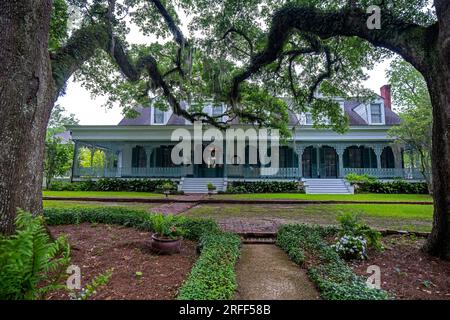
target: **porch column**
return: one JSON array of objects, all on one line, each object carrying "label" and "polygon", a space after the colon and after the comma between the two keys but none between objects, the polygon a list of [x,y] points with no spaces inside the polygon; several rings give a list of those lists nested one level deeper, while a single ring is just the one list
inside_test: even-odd
[{"label": "porch column", "polygon": [[343,155],[346,148],[345,146],[341,145],[337,145],[335,148],[336,154],[337,152],[338,160],[338,169],[339,167],[338,177],[343,177]]},{"label": "porch column", "polygon": [[379,145],[375,145],[374,147],[374,151],[376,155],[377,159],[377,168],[380,169],[381,169],[381,155],[383,151],[384,147],[384,146]]},{"label": "porch column", "polygon": [[117,152],[116,150],[117,158],[117,170],[116,177],[121,177],[122,175],[123,156],[123,154],[122,150],[118,150]]},{"label": "porch column", "polygon": [[146,154],[146,167],[147,175],[149,175],[151,166],[151,157],[153,150],[153,146],[146,146],[144,147]]},{"label": "porch column", "polygon": [[299,179],[301,179],[303,175],[302,168],[302,159],[303,153],[305,149],[306,148],[302,145],[296,145],[295,148],[295,152],[297,153],[298,159],[299,177]]},{"label": "porch column", "polygon": [[79,145],[78,141],[75,141],[73,157],[72,162],[72,166],[71,177],[70,179],[72,183],[73,181],[74,175],[77,175],[78,177],[78,161],[79,149]]}]

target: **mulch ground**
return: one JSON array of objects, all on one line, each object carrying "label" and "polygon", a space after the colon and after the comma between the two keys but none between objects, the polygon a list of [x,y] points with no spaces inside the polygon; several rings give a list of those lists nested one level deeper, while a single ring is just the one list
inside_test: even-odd
[{"label": "mulch ground", "polygon": [[382,252],[369,252],[369,259],[361,262],[352,262],[351,265],[354,271],[364,277],[368,277],[367,267],[371,265],[376,265],[380,267],[381,271],[381,287],[397,299],[403,299],[407,300],[414,299],[450,299],[450,263],[431,256],[422,251],[421,248],[425,240],[412,238],[408,236],[390,236],[382,238],[386,250]]},{"label": "mulch ground", "polygon": [[[185,280],[197,258],[196,249],[196,243],[184,240],[179,254],[171,255],[157,255],[150,250],[150,234],[135,229],[116,226],[83,223],[78,225],[55,226],[50,228],[52,233],[56,236],[66,234],[71,245],[71,264],[81,267],[81,286],[83,287],[98,275],[104,273],[109,269],[114,268],[113,274],[107,285],[99,289],[90,299],[104,300],[125,299],[155,299],[162,300],[175,298],[179,288]],[[48,295],[46,299],[69,299],[68,293],[64,291],[58,291]],[[137,276],[135,272],[141,272],[143,276]]]}]

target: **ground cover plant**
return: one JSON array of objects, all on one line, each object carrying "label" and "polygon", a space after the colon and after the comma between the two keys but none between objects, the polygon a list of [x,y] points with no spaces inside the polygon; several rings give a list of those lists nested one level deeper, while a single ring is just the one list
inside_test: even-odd
[{"label": "ground cover plant", "polygon": [[388,295],[385,291],[368,287],[366,283],[365,279],[353,273],[351,269],[333,248],[324,240],[328,237],[335,236],[338,231],[336,228],[326,228],[317,226],[299,225],[286,225],[281,227],[277,235],[277,243],[289,256],[293,261],[301,265],[308,270],[308,274],[310,278],[316,285],[324,299],[335,300],[379,300],[388,299]]}]

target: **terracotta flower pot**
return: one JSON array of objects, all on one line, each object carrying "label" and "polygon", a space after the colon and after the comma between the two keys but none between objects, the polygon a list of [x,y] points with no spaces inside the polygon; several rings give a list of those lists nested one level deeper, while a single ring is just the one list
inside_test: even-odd
[{"label": "terracotta flower pot", "polygon": [[181,244],[181,240],[180,238],[174,239],[161,237],[156,234],[153,234],[151,238],[151,247],[152,249],[160,254],[171,254],[178,253],[180,252]]}]

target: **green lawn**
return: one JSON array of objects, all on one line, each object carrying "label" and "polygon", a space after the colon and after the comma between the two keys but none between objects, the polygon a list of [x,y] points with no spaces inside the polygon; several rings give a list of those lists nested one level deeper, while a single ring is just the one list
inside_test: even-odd
[{"label": "green lawn", "polygon": [[268,194],[219,194],[214,196],[215,199],[251,199],[249,200],[258,199],[284,199],[307,200],[316,200],[357,201],[379,201],[402,202],[425,202],[432,201],[432,197],[428,195],[404,194],[372,194],[338,195],[328,194],[323,195],[321,194],[308,194],[286,193],[270,193]]},{"label": "green lawn", "polygon": [[72,201],[50,200],[44,200],[43,203],[44,208],[93,208],[114,206],[115,207],[124,207],[132,209],[143,210],[148,210],[158,205],[158,204],[129,203],[117,202],[105,202],[83,201]]},{"label": "green lawn", "polygon": [[249,222],[259,220],[278,220],[283,223],[336,224],[336,217],[341,212],[351,212],[356,213],[365,221],[370,225],[377,228],[388,229],[426,231],[431,230],[433,210],[433,205],[384,205],[362,204],[330,205],[241,205],[219,204],[208,204],[206,205],[200,205],[188,211],[186,215],[201,217],[209,217],[217,220],[234,219],[245,219]]},{"label": "green lawn", "polygon": [[127,192],[105,191],[43,191],[43,196],[54,197],[100,197],[107,198],[111,197],[120,198],[146,198],[150,197],[155,198],[161,198],[165,195],[155,193],[141,192]]}]

